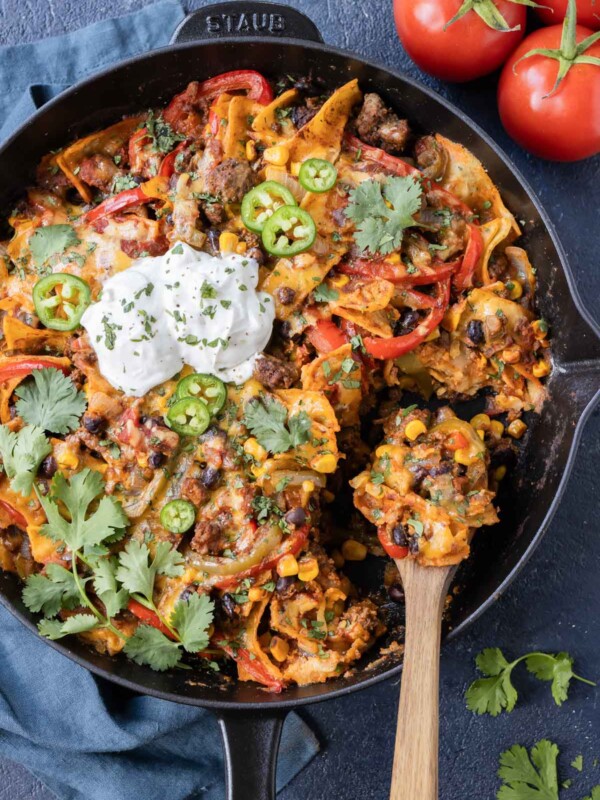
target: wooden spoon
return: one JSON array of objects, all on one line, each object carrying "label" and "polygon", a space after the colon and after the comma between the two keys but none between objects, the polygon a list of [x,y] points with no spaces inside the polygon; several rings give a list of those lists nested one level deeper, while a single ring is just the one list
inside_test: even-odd
[{"label": "wooden spoon", "polygon": [[442,615],[448,588],[457,567],[421,567],[411,558],[395,560],[403,583],[406,605],[406,625],[405,650],[390,796],[390,800],[438,800],[439,672]]}]

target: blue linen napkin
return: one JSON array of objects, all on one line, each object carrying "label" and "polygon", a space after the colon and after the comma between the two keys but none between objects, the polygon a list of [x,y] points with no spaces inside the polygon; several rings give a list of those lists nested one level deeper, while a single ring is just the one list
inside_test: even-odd
[{"label": "blue linen napkin", "polygon": [[[220,735],[214,717],[205,710],[135,695],[97,678],[43,643],[0,606],[0,755],[24,764],[62,800],[194,800],[220,800],[223,796],[223,766]],[[76,32],[35,43],[0,48],[0,143],[39,106],[74,82],[112,62],[168,43],[171,33],[185,14],[179,3],[167,0],[114,20],[103,21]],[[290,714],[284,727],[277,777],[278,789],[290,781],[320,749],[315,737],[300,717]]]}]

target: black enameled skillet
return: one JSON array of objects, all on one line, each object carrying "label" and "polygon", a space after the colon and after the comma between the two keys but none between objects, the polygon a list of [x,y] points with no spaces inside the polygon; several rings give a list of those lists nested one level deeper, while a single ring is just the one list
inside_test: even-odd
[{"label": "black enameled skillet", "polygon": [[[511,501],[502,505],[501,524],[476,537],[473,554],[458,576],[463,589],[452,605],[446,635],[454,637],[491,605],[517,575],[543,536],[564,491],[584,424],[600,396],[600,331],[581,304],[563,251],[543,209],[518,171],[488,136],[455,107],[426,88],[383,67],[324,44],[312,21],[294,9],[269,3],[234,1],[193,11],[179,27],[170,46],[120,63],[82,82],[46,105],[13,135],[0,150],[0,208],[7,209],[33,178],[35,166],[43,154],[81,135],[114,122],[118,117],[164,103],[190,82],[234,69],[253,68],[274,79],[285,73],[304,75],[313,70],[333,89],[355,76],[364,90],[376,90],[418,129],[438,132],[465,145],[482,160],[512,212],[525,224],[523,242],[537,271],[539,308],[551,329],[554,365],[543,415],[531,423],[518,467],[503,483],[502,495]],[[173,701],[211,708],[220,721],[225,743],[228,800],[268,800],[274,797],[275,764],[282,722],[289,709],[349,693],[400,674],[400,660],[377,661],[377,650],[368,655],[350,677],[340,678],[323,685],[290,688],[280,695],[270,695],[253,684],[209,685],[191,682],[188,671],[154,672],[124,659],[98,655],[76,639],[47,643],[94,673],[130,689]],[[0,573],[0,601],[28,627],[35,630],[35,620],[22,604],[19,580],[10,573]]]}]

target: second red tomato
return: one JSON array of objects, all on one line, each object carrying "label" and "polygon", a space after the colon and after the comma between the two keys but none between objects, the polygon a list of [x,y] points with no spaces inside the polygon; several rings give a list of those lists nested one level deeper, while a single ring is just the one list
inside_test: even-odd
[{"label": "second red tomato", "polygon": [[[545,24],[550,25],[559,24],[563,21],[566,14],[568,0],[539,0],[543,4],[535,11]],[[600,29],[600,0],[577,0],[577,23],[596,30]]]},{"label": "second red tomato", "polygon": [[520,26],[518,30],[502,32],[492,29],[472,10],[449,26],[445,27],[458,11],[462,4],[461,0],[394,0],[395,22],[400,39],[408,54],[422,70],[443,80],[459,82],[468,81],[487,74],[499,68],[516,47],[524,35],[526,22],[526,6],[506,0],[495,0],[495,4],[511,29]]}]

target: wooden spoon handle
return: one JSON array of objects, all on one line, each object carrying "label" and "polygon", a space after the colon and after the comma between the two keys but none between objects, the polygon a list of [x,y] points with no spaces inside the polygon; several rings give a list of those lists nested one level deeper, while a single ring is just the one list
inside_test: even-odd
[{"label": "wooden spoon handle", "polygon": [[420,567],[413,560],[396,561],[402,577],[406,601],[406,628],[405,651],[391,787],[390,800],[438,800],[439,674],[441,623],[446,591],[454,570],[446,568]]}]

